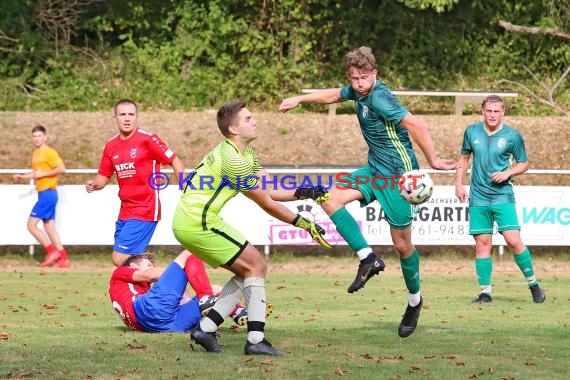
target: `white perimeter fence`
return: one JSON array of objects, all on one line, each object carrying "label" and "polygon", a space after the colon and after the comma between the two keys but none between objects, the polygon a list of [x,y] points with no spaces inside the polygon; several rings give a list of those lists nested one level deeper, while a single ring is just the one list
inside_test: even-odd
[{"label": "white perimeter fence", "polygon": [[[97,245],[112,246],[115,222],[119,213],[118,185],[109,185],[104,189],[90,194],[86,193],[84,185],[63,185],[58,187],[59,200],[56,221],[58,230],[64,245]],[[570,186],[516,186],[517,209],[523,240],[529,246],[570,246]],[[418,245],[474,245],[474,240],[468,233],[468,205],[456,200],[454,186],[440,186],[436,184],[433,195],[428,202],[419,206],[412,232],[413,242]],[[222,214],[226,221],[240,230],[252,244],[264,246],[267,255],[271,245],[310,245],[315,244],[306,232],[273,218],[244,196],[238,195],[227,204]],[[32,183],[0,185],[0,209],[3,213],[0,223],[0,245],[29,245],[31,255],[36,241],[26,229],[27,220],[37,197]],[[388,225],[377,201],[361,209],[357,201],[346,206],[360,226],[365,237],[371,245],[392,245]],[[327,186],[335,183],[335,173],[352,171],[356,168],[266,168],[280,183],[293,188],[307,180]],[[171,222],[179,196],[178,186],[173,184],[161,191],[162,218],[151,241],[151,246],[170,245],[179,245],[172,233]],[[326,238],[333,246],[346,244],[326,214],[312,201],[284,202],[291,210],[317,222],[326,229]],[[528,174],[568,176],[569,180],[562,182],[570,184],[570,170],[528,170]],[[68,169],[65,175],[82,174],[97,174],[95,169]],[[505,242],[500,234],[494,233],[493,242],[502,254]],[[0,169],[0,174],[7,175],[26,172],[26,169]],[[440,173],[455,175],[453,171],[428,170],[429,174]],[[172,169],[163,171],[172,174]]]}]

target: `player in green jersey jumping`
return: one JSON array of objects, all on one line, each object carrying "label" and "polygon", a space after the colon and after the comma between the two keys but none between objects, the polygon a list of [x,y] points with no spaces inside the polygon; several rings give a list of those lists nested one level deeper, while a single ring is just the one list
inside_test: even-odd
[{"label": "player in green jersey jumping", "polygon": [[[483,303],[492,302],[491,289],[492,257],[491,259],[493,226],[495,222],[514,256],[514,260],[527,280],[534,302],[542,303],[546,298],[535,277],[530,250],[521,241],[520,232],[511,178],[527,171],[529,164],[523,138],[519,132],[501,121],[505,112],[503,99],[496,95],[490,95],[483,100],[482,107],[483,121],[468,126],[464,133],[461,155],[456,169],[456,195],[461,202],[469,201],[469,233],[474,236],[476,256],[475,265],[481,292],[474,303]],[[472,155],[473,159],[469,198],[463,184]]]},{"label": "player in green jersey jumping", "polygon": [[[353,201],[359,201],[363,207],[377,199],[386,214],[394,247],[399,253],[404,280],[409,293],[407,308],[398,330],[399,336],[406,337],[412,334],[416,327],[423,301],[420,291],[419,256],[411,240],[412,207],[400,196],[398,187],[383,186],[382,179],[401,175],[410,170],[419,168],[410,137],[418,144],[432,168],[446,170],[455,169],[455,159],[438,159],[432,140],[425,123],[406,109],[382,82],[377,79],[377,68],[375,58],[370,48],[364,46],[346,54],[347,76],[351,83],[343,88],[325,89],[304,95],[296,96],[283,100],[279,108],[282,113],[296,107],[301,103],[316,103],[327,104],[353,100],[363,136],[369,148],[367,165],[357,170],[331,190],[330,198],[321,205],[335,224],[338,231],[348,244],[358,255],[360,262],[356,278],[347,290],[350,294],[363,287],[369,278],[383,270],[385,266],[382,260],[373,253],[371,248],[364,238],[359,225],[344,206]],[[358,180],[364,178],[378,178],[378,183],[363,184]]]},{"label": "player in green jersey jumping", "polygon": [[[226,203],[240,192],[255,202],[273,217],[305,230],[320,244],[331,248],[322,236],[325,232],[323,228],[299,215],[295,214],[278,201],[288,201],[311,198],[320,203],[329,195],[319,187],[305,187],[294,190],[265,188],[260,179],[267,175],[254,151],[249,145],[257,136],[256,120],[242,101],[223,105],[217,112],[217,123],[225,139],[205,156],[187,182],[175,212],[173,230],[176,239],[187,249],[214,268],[221,266],[235,274],[223,288],[214,306],[191,333],[191,338],[210,352],[222,352],[215,335],[218,328],[243,297],[248,314],[248,334],[244,354],[261,354],[279,356],[284,354],[272,346],[264,337],[266,311],[265,280],[267,265],[256,248],[248,242],[244,236],[221,218],[220,212]],[[247,222],[246,214],[243,223]]]}]

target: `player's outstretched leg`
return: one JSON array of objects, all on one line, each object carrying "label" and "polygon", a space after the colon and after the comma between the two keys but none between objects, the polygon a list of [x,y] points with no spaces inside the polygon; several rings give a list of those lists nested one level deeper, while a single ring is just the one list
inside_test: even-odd
[{"label": "player's outstretched leg", "polygon": [[408,304],[405,312],[398,329],[398,335],[403,338],[410,336],[414,331],[417,325],[423,303],[423,297],[420,297],[420,301],[419,304],[413,307]]},{"label": "player's outstretched leg", "polygon": [[385,269],[385,265],[383,261],[373,253],[370,253],[365,259],[361,260],[358,269],[357,274],[355,279],[348,289],[348,293],[352,293],[357,291],[362,288],[369,279],[373,276],[378,274]]}]

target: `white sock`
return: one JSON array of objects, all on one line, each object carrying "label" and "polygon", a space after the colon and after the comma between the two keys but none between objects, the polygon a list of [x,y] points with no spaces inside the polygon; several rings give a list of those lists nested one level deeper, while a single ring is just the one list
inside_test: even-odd
[{"label": "white sock", "polygon": [[[213,309],[223,318],[227,317],[235,308],[235,306],[240,300],[243,294],[243,280],[235,275],[225,284]],[[200,328],[205,332],[213,332],[217,331],[218,327],[214,321],[206,316],[200,322]]]},{"label": "white sock", "polygon": [[200,329],[205,332],[213,332],[217,331],[218,327],[210,318],[206,317],[200,321]]},{"label": "white sock", "polygon": [[264,338],[264,333],[259,331],[251,331],[247,333],[249,334],[248,335],[247,339],[250,343],[255,344],[260,343]]},{"label": "white sock", "polygon": [[366,247],[356,252],[360,260],[362,260],[366,258],[369,254],[373,252],[371,248],[370,247]]},{"label": "white sock", "polygon": [[481,292],[481,293],[485,293],[486,294],[491,295],[491,285],[483,285],[485,286],[480,286]]},{"label": "white sock", "polygon": [[225,319],[235,308],[236,304],[238,304],[243,296],[243,279],[239,277],[234,276],[226,283],[219,294],[218,299],[213,308],[217,312],[219,313],[221,317]]},{"label": "white sock", "polygon": [[[256,277],[249,277],[244,279],[244,291],[243,291],[245,302],[245,306],[248,312],[248,322],[261,322],[265,324],[266,299],[265,294],[265,282],[264,278]],[[248,342],[255,344],[261,342],[264,338],[264,331],[253,330],[255,331],[248,331]]]},{"label": "white sock", "polygon": [[408,298],[408,303],[411,307],[415,307],[416,306],[420,303],[421,295],[419,291],[418,293],[414,294],[409,293]]}]

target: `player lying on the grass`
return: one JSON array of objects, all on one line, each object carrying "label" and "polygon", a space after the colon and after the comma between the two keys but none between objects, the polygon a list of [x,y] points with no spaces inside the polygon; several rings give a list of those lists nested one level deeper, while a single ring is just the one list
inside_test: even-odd
[{"label": "player lying on the grass", "polygon": [[[214,302],[199,303],[199,295],[206,293],[213,294],[212,286],[205,270],[203,262],[186,251],[182,251],[167,268],[155,267],[153,263],[153,256],[149,253],[131,256],[119,267],[115,269],[110,281],[109,292],[113,307],[127,326],[133,330],[156,333],[167,332],[183,332],[188,331],[197,325],[203,314],[213,306]],[[244,307],[238,304],[230,315],[236,324],[244,326],[247,322],[247,312]],[[187,291],[188,273],[197,280],[193,284],[197,293],[197,297],[191,297]],[[266,310],[268,314],[272,312],[274,306],[269,304]]]}]

